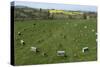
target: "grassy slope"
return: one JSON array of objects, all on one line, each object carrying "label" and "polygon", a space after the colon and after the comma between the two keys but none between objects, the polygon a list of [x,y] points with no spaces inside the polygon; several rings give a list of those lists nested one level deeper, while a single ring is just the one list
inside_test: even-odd
[{"label": "grassy slope", "polygon": [[[96,60],[96,34],[95,36],[96,30],[96,20],[34,20],[32,21],[25,21],[15,22],[15,64],[17,65],[34,64],[51,63],[67,62],[80,61],[87,61]],[[69,55],[66,57],[57,57],[56,55],[56,51],[58,50],[65,50],[67,55]],[[41,53],[35,54],[34,53],[30,51],[30,47],[33,46],[40,48]],[[83,47],[87,47],[85,46],[89,47],[89,52],[88,52],[85,54],[82,53],[81,50]],[[21,46],[20,41],[22,38],[25,42],[25,45],[23,46]],[[48,56],[46,57],[44,57],[41,55],[43,52],[47,52]],[[19,37],[17,33],[18,31],[22,32],[22,35],[20,36]],[[95,32],[90,31],[93,29],[95,29]],[[84,26],[87,26],[87,29],[84,28]],[[76,56],[73,55],[77,54],[76,55]],[[39,41],[40,39],[40,43]],[[37,25],[34,25],[35,24]],[[62,45],[59,45],[60,44]]]}]

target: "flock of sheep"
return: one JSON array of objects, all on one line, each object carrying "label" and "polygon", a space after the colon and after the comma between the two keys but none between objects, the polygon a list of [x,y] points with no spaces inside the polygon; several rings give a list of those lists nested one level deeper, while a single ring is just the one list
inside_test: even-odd
[{"label": "flock of sheep", "polygon": [[[65,51],[64,50],[62,51],[59,50],[55,53],[57,53],[57,56],[62,56],[66,57],[67,56]],[[31,51],[35,53],[39,52],[38,48],[36,47],[31,46],[30,48],[30,52]],[[85,46],[87,47],[83,47],[82,49],[82,53],[88,52],[89,48],[90,47]],[[20,44],[23,45],[25,44],[25,41],[24,40],[20,40]],[[43,52],[45,53],[42,53],[43,56],[47,56],[47,53]],[[18,32],[19,37],[21,34],[21,32]],[[84,26],[85,30],[87,27],[88,26]],[[93,32],[96,30],[92,29],[92,33]],[[76,26],[76,25],[75,24],[75,26]]]}]

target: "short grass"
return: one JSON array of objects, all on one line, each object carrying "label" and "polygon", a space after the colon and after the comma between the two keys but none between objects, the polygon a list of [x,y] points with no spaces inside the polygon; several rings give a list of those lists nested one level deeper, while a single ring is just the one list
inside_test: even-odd
[{"label": "short grass", "polygon": [[[96,19],[85,20],[83,19],[78,20],[72,19],[74,20],[40,20],[22,21],[18,21],[14,22],[14,36],[15,54],[15,65],[39,64],[59,63],[73,62],[88,61],[93,61],[97,59],[97,51],[96,36],[96,28],[97,26]],[[66,53],[67,57],[58,57],[56,51],[58,50],[62,50],[66,51]],[[30,49],[31,46],[39,48],[40,52],[38,53],[31,52]],[[82,53],[82,48],[85,47],[89,47],[89,51],[85,52],[87,53]],[[21,38],[22,39],[25,41],[25,45],[23,47],[20,43]],[[44,52],[46,52],[48,56],[42,56],[43,51]],[[20,37],[17,33],[18,31],[21,32],[21,33]],[[86,26],[88,28],[83,28]],[[92,31],[93,30],[95,31]]]}]

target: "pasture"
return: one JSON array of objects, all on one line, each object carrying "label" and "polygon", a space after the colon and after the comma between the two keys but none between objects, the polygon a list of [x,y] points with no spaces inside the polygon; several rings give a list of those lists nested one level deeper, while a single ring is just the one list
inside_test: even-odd
[{"label": "pasture", "polygon": [[[95,61],[97,58],[97,45],[96,41],[97,35],[96,36],[97,30],[97,23],[96,19],[87,19],[89,20],[81,19],[63,20],[51,20],[47,19],[49,20],[38,20],[20,21],[15,21],[14,24],[14,36],[15,60],[15,65],[19,65],[42,64],[60,63],[74,62],[87,61]],[[59,56],[58,57],[56,52],[60,50],[61,51],[65,51],[66,55],[66,57]],[[33,53],[35,52],[30,51],[30,47],[33,47],[31,46],[39,48],[39,52],[37,53]],[[84,47],[88,47],[89,49],[86,53],[82,53],[82,48]],[[20,40],[24,40],[25,44],[23,45],[20,44]],[[44,56],[41,54],[46,53],[47,55],[48,56]],[[19,34],[16,32],[21,32],[21,35],[17,35]]]}]

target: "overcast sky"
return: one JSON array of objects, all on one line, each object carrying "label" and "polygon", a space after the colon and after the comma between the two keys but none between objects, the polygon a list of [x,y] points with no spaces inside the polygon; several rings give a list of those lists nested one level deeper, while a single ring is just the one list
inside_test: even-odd
[{"label": "overcast sky", "polygon": [[74,10],[87,11],[95,11],[96,12],[97,11],[97,7],[96,6],[82,5],[77,5],[65,4],[61,4],[49,3],[45,3],[35,2],[21,1],[15,1],[15,7],[17,5],[26,6],[34,8],[38,8],[51,9],[57,9],[70,10]]}]

